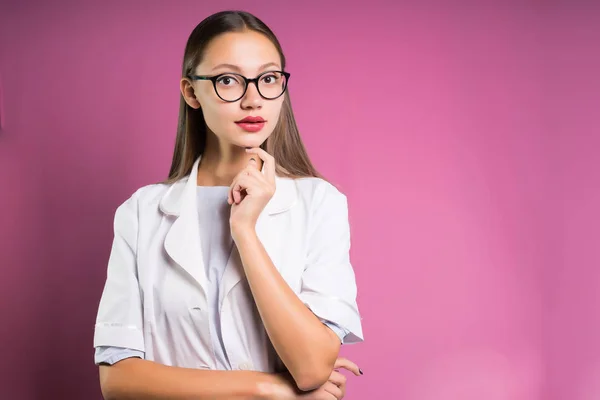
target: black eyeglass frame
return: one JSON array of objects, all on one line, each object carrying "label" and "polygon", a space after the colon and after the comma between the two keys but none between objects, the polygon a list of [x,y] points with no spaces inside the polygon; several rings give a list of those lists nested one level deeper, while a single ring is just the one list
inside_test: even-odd
[{"label": "black eyeglass frame", "polygon": [[[192,80],[207,80],[212,81],[215,92],[220,99],[226,102],[235,102],[243,98],[247,90],[250,83],[254,83],[260,96],[266,100],[274,100],[278,98],[285,93],[287,89],[288,83],[290,77],[290,73],[282,71],[266,71],[253,78],[248,78],[240,74],[227,72],[212,76],[200,75],[188,75],[188,78]],[[245,87],[243,92],[240,97],[234,100],[227,100],[220,96],[216,86],[218,79],[223,76],[227,76],[228,75],[233,75],[241,77],[245,83]],[[260,78],[269,73],[280,73],[286,78],[284,87],[280,95],[272,98],[265,97],[260,91],[258,84]]]}]

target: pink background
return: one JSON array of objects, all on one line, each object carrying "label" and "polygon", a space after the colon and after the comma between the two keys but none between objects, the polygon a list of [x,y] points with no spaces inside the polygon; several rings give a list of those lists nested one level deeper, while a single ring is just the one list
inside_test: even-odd
[{"label": "pink background", "polygon": [[600,9],[584,1],[544,2],[538,1],[422,3],[418,6],[389,1],[348,2],[224,1],[35,2],[14,0],[0,4],[0,69],[4,128],[0,133],[0,396],[7,399],[100,399],[92,342],[95,314],[105,277],[115,208],[138,187],[164,179],[170,166],[178,109],[180,64],[187,35],[202,18],[224,8],[242,8],[255,13],[278,33],[289,61],[291,95],[302,135],[316,166],[349,197],[353,240],[352,251],[366,342],[343,348],[343,354],[360,364],[366,375],[349,379],[347,399],[460,400],[590,400],[600,398],[600,268],[599,234],[600,170],[598,163],[599,131]]}]

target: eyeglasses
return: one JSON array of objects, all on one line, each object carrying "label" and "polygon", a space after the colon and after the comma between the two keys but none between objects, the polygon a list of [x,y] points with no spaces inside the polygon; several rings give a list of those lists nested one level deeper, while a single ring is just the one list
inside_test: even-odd
[{"label": "eyeglasses", "polygon": [[250,79],[240,74],[232,73],[224,73],[213,76],[207,76],[189,75],[190,80],[208,80],[212,81],[214,89],[218,97],[227,102],[235,102],[242,98],[246,93],[249,83],[253,82],[257,88],[259,95],[267,100],[273,100],[279,97],[285,92],[290,75],[288,72],[278,71],[266,71],[254,78]]}]

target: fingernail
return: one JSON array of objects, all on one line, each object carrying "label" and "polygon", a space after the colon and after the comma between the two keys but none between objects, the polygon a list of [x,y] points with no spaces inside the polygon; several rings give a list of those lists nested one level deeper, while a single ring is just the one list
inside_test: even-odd
[{"label": "fingernail", "polygon": [[363,375],[363,373],[362,369],[359,368],[359,371],[360,375]]}]

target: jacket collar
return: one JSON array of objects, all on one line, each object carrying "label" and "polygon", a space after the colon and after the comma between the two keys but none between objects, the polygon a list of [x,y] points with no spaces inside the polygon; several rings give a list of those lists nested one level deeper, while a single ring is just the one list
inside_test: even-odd
[{"label": "jacket collar", "polygon": [[[172,184],[162,198],[160,202],[160,207],[161,211],[168,215],[179,216],[186,202],[191,201],[196,198],[197,176],[199,164],[202,156],[200,155],[196,160],[189,175]],[[288,210],[294,205],[297,199],[297,191],[295,183],[293,179],[275,176],[276,188],[273,196],[265,207],[264,211],[269,215],[277,214]],[[264,162],[261,171],[264,176]]]}]

